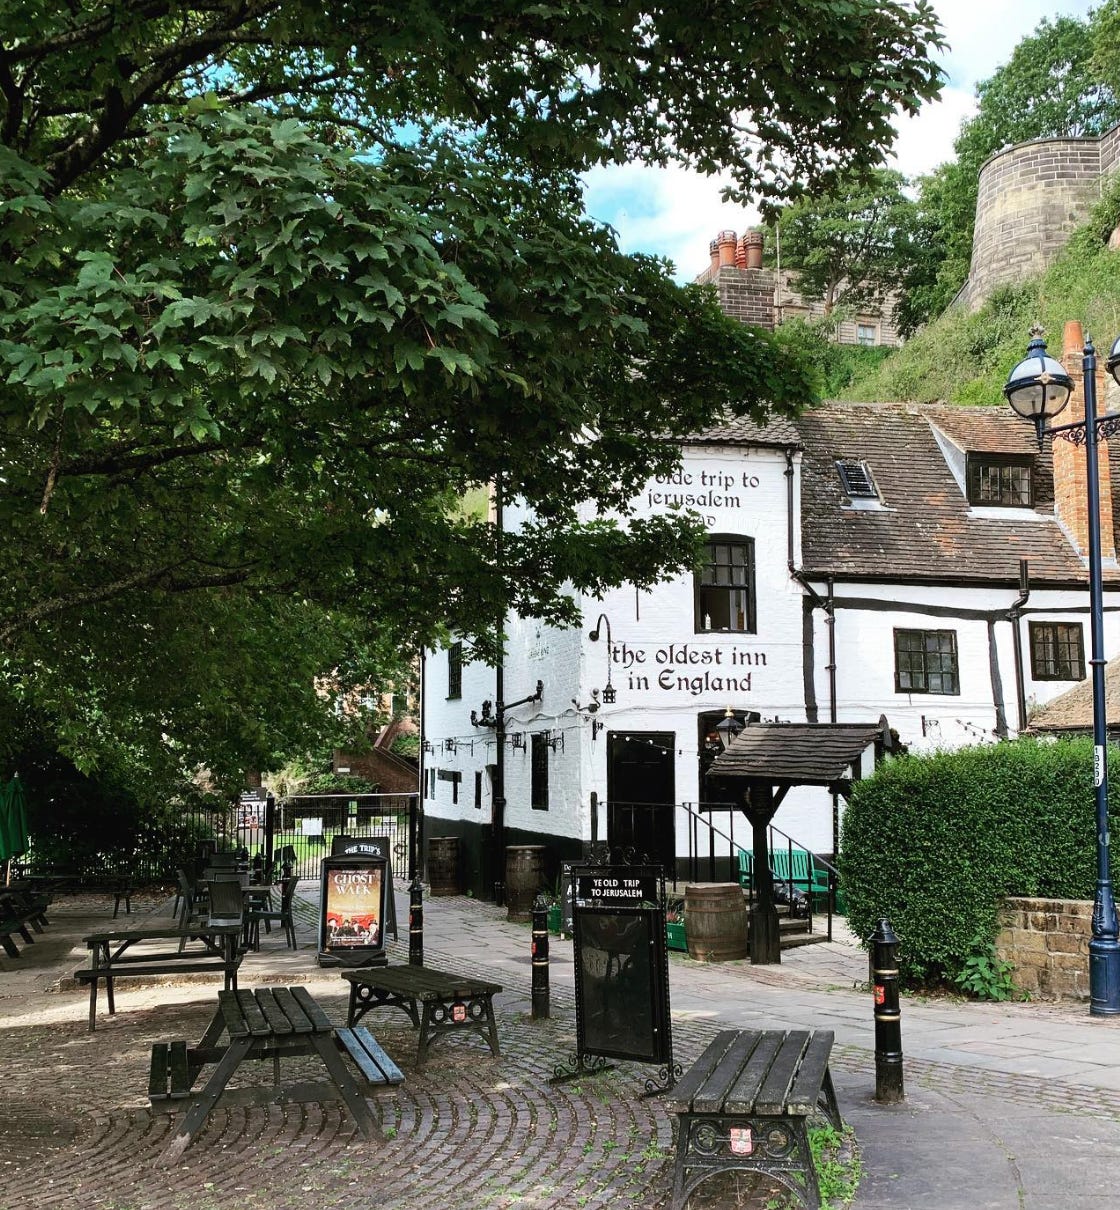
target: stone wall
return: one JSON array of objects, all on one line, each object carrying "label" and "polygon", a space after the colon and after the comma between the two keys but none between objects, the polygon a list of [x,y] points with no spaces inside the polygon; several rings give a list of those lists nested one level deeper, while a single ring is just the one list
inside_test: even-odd
[{"label": "stone wall", "polygon": [[1117,142],[1116,127],[1101,137],[1040,139],[1017,144],[990,157],[980,169],[972,255],[968,282],[960,297],[971,309],[977,309],[998,286],[1018,282],[1045,270],[1068,240],[1073,230],[1085,220],[1091,207],[1100,195],[1101,176],[1115,165]]},{"label": "stone wall", "polygon": [[1014,966],[1015,987],[1037,998],[1087,1000],[1089,996],[1089,949],[1093,904],[1087,901],[1023,898],[1008,898],[1003,906],[996,943],[997,955]]}]

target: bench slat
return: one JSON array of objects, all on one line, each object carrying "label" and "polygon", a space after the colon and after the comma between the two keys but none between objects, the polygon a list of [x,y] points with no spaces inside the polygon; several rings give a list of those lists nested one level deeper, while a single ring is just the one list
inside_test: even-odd
[{"label": "bench slat", "polygon": [[170,1068],[170,1095],[172,1099],[181,1099],[190,1095],[191,1089],[191,1082],[188,1058],[188,1048],[186,1040],[176,1040],[171,1043],[169,1048]]},{"label": "bench slat", "polygon": [[748,1114],[754,1111],[763,1081],[781,1047],[783,1036],[781,1032],[767,1031],[752,1051],[734,1083],[728,1091],[725,1100],[727,1112]]},{"label": "bench slat", "polygon": [[672,1087],[666,1095],[664,1103],[671,1111],[686,1112],[690,1110],[693,1098],[715,1068],[736,1036],[737,1031],[729,1030],[718,1034],[679,1081]]},{"label": "bench slat", "polygon": [[170,1066],[169,1043],[153,1043],[151,1050],[148,1095],[151,1102],[169,1099],[168,1080]]},{"label": "bench slat", "polygon": [[762,1035],[756,1030],[745,1030],[737,1033],[724,1055],[704,1085],[693,1098],[693,1113],[717,1112],[728,1094],[731,1087],[737,1083],[741,1073],[760,1042]]},{"label": "bench slat", "polygon": [[[263,1004],[259,1003],[252,991],[240,990],[235,993],[237,1006],[243,1018],[242,1037],[246,1031],[253,1036],[268,1036],[275,1032],[270,1021],[263,1010]],[[285,1020],[283,1032],[290,1032],[290,1027]],[[234,1036],[231,1028],[229,1035]]]},{"label": "bench slat", "polygon": [[814,1033],[796,1074],[787,1101],[789,1111],[809,1115],[815,1110],[818,1098],[827,1070],[835,1033],[830,1030],[819,1030]]},{"label": "bench slat", "polygon": [[329,1032],[333,1027],[330,1020],[322,1009],[310,995],[306,988],[294,986],[290,990],[300,1007],[308,1017],[318,1032]]},{"label": "bench slat", "polygon": [[772,1064],[760,1089],[755,1105],[755,1111],[764,1114],[782,1114],[786,1112],[787,1099],[791,1084],[810,1036],[809,1031],[791,1031],[787,1032],[779,1053]]},{"label": "bench slat", "polygon": [[364,1026],[358,1026],[353,1028],[340,1028],[334,1032],[339,1046],[354,1062],[369,1083],[381,1085],[394,1085],[403,1082],[403,1074]]},{"label": "bench slat", "polygon": [[89,968],[76,971],[74,977],[78,982],[91,982],[96,975],[97,980],[116,979],[139,976],[188,973],[226,973],[237,970],[237,964],[213,960],[198,959],[155,963],[135,963],[122,967],[114,964],[108,967],[99,967],[96,972]]},{"label": "bench slat", "polygon": [[296,1029],[295,1024],[291,1021],[277,1002],[272,989],[259,989],[254,993],[250,993],[261,1014],[274,1035],[280,1037],[290,1035],[297,1032],[310,1032]]},{"label": "bench slat", "polygon": [[288,988],[275,988],[271,994],[277,1008],[283,1012],[290,1025],[293,1032],[297,1034],[304,1034],[316,1032],[315,1026],[299,1004]]}]

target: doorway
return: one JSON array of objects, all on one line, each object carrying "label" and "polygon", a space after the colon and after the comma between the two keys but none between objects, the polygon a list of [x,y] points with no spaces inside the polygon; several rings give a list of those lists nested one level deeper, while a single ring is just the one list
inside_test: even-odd
[{"label": "doorway", "polygon": [[609,732],[607,786],[608,793],[607,840],[612,849],[632,849],[662,864],[668,877],[674,876],[676,858],[675,843],[675,734],[666,732]]}]

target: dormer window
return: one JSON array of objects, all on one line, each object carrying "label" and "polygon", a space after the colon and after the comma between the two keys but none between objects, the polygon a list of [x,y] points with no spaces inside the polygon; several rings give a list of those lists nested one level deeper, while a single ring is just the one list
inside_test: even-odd
[{"label": "dormer window", "polygon": [[1033,503],[1031,468],[1029,461],[986,454],[968,454],[968,499],[970,504],[980,506],[1017,507],[1031,507]]},{"label": "dormer window", "polygon": [[851,499],[878,499],[879,494],[869,467],[866,462],[854,459],[837,459],[836,465],[845,493]]}]

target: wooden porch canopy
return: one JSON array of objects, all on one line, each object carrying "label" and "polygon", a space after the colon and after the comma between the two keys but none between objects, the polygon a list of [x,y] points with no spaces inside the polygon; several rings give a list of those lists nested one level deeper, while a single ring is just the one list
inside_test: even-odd
[{"label": "wooden porch canopy", "polygon": [[885,715],[876,723],[840,724],[749,723],[713,761],[706,774],[711,797],[719,796],[743,811],[751,824],[757,901],[753,907],[750,931],[750,957],[754,963],[780,963],[779,927],[769,869],[767,829],[786,794],[794,786],[822,786],[846,798],[859,774],[865,752],[872,747],[876,764],[895,744]]},{"label": "wooden porch canopy", "polygon": [[825,724],[778,723],[753,723],[746,725],[726,750],[715,758],[705,775],[712,783],[728,783],[728,789],[745,789],[744,783],[764,784],[776,788],[783,798],[789,788],[798,785],[823,786],[847,797],[853,778],[853,768],[857,769],[866,750],[874,746],[876,764],[885,752],[892,750],[893,742],[886,716],[881,716],[877,723]]}]

